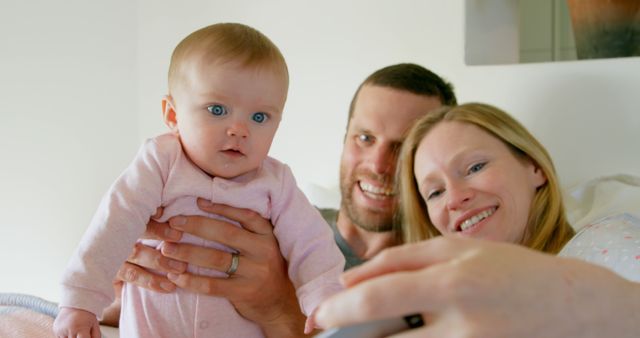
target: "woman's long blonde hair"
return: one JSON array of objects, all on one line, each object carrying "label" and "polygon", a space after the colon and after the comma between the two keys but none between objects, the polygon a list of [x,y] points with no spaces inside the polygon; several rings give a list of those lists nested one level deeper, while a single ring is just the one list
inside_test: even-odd
[{"label": "woman's long blonde hair", "polygon": [[399,187],[400,219],[396,233],[402,242],[411,243],[441,235],[430,221],[426,205],[419,192],[414,173],[415,152],[419,144],[434,126],[444,121],[455,121],[474,125],[484,130],[506,144],[516,156],[531,159],[537,167],[541,169],[547,179],[546,183],[538,189],[532,202],[526,229],[525,242],[520,244],[538,250],[556,254],[575,233],[567,221],[557,176],[551,159],[545,148],[526,128],[504,111],[490,105],[479,103],[469,103],[457,106],[446,106],[427,114],[412,127],[402,146],[398,163],[397,180]]}]

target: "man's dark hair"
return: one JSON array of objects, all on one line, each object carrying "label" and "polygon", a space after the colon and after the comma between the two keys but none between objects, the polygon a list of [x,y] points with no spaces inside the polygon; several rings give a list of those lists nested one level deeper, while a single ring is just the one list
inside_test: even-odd
[{"label": "man's dark hair", "polygon": [[446,81],[438,75],[423,67],[416,64],[408,63],[402,63],[385,67],[376,71],[367,77],[359,87],[352,99],[349,111],[348,122],[351,119],[355,106],[357,96],[361,89],[365,85],[372,85],[392,88],[409,92],[420,95],[438,97],[443,105],[450,106],[455,106],[457,102],[452,84]]}]

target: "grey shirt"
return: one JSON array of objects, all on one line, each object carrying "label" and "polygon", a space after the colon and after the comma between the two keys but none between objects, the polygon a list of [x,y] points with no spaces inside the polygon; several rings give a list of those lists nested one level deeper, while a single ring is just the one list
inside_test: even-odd
[{"label": "grey shirt", "polygon": [[325,220],[330,226],[334,234],[334,238],[336,243],[340,249],[345,258],[345,265],[344,269],[345,271],[353,267],[362,264],[367,260],[363,260],[354,253],[349,245],[339,232],[337,228],[337,220],[338,210],[332,209],[318,209]]}]

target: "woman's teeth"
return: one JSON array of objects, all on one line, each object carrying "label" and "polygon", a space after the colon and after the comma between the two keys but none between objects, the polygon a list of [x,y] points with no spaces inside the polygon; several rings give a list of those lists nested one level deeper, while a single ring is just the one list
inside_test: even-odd
[{"label": "woman's teeth", "polygon": [[460,227],[460,231],[464,231],[470,228],[479,222],[493,214],[495,212],[496,208],[492,208],[488,210],[486,210],[468,219],[461,223]]}]

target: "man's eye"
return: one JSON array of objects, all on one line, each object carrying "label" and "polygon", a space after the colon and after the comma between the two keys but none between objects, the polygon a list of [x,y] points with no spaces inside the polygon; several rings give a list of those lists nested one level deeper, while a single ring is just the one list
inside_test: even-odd
[{"label": "man's eye", "polygon": [[358,136],[358,141],[361,143],[370,143],[372,141],[373,137],[367,134],[361,134],[359,135]]},{"label": "man's eye", "polygon": [[215,105],[208,106],[207,109],[209,112],[215,116],[222,116],[227,114],[227,110],[225,106],[214,104]]},{"label": "man's eye", "polygon": [[480,162],[482,163],[477,163],[471,166],[468,171],[468,174],[472,174],[477,172],[483,169],[483,167],[487,164],[484,162]]},{"label": "man's eye", "polygon": [[266,113],[262,112],[257,112],[252,115],[252,120],[258,123],[263,123],[267,121],[268,120],[268,116]]}]

